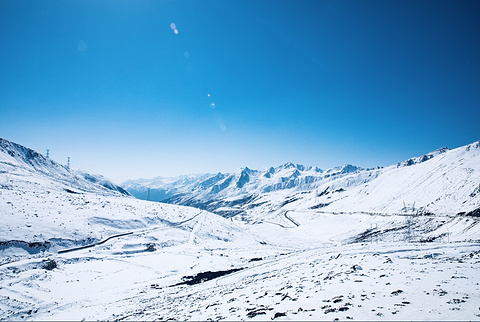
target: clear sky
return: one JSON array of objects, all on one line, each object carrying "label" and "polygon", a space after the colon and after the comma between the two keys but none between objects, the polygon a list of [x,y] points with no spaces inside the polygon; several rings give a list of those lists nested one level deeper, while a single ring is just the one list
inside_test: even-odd
[{"label": "clear sky", "polygon": [[480,140],[480,1],[435,1],[248,0],[149,1],[95,0],[1,0],[0,5],[0,137],[22,144],[45,154],[48,147],[52,159],[64,164],[70,155],[72,167],[103,175],[118,183],[126,179],[208,172],[232,172],[244,166],[259,170],[289,162],[317,166],[324,169],[349,163],[365,167],[388,165],[446,146],[453,148]]}]

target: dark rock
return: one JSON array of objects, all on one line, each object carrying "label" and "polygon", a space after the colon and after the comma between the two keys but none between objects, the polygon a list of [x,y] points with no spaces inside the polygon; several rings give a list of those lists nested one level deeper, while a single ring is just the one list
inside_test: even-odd
[{"label": "dark rock", "polygon": [[56,261],[52,260],[48,260],[43,263],[42,267],[47,270],[52,270],[58,267]]},{"label": "dark rock", "polygon": [[243,269],[244,268],[234,268],[232,269],[220,271],[213,271],[202,272],[192,276],[186,276],[182,278],[184,281],[173,285],[171,286],[188,285],[193,285],[207,281],[213,279],[226,275],[236,272]]},{"label": "dark rock", "polygon": [[249,260],[249,262],[260,261],[264,259],[262,258],[253,258]]},{"label": "dark rock", "polygon": [[336,309],[334,308],[329,308],[325,310],[324,313],[325,314],[331,313],[336,311]]},{"label": "dark rock", "polygon": [[272,317],[272,321],[274,319],[276,319],[280,317],[286,316],[286,313],[282,312],[276,312],[273,318]]},{"label": "dark rock", "polygon": [[147,247],[146,251],[148,251],[152,252],[156,250],[155,244],[151,243],[149,243],[148,245],[147,243]]}]

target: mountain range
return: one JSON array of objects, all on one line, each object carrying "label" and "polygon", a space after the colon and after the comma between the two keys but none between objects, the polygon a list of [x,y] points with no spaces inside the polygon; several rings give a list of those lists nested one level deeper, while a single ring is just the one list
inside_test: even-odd
[{"label": "mountain range", "polygon": [[451,150],[445,147],[421,156],[411,158],[390,166],[365,169],[350,164],[325,170],[289,163],[262,171],[254,170],[244,167],[233,173],[201,174],[170,178],[158,177],[151,179],[129,180],[120,185],[134,196],[141,199],[191,206],[207,210],[226,217],[238,215],[249,216],[260,213],[280,212],[291,209],[313,209],[325,211],[372,212],[398,213],[405,212],[447,214],[466,213],[477,210],[480,204],[480,141]]}]

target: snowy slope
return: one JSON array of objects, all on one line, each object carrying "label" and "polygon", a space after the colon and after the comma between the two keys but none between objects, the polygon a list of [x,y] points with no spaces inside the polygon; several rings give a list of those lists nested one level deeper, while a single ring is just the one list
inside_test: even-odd
[{"label": "snowy slope", "polygon": [[[325,171],[288,164],[262,172],[243,168],[233,175],[203,176],[204,188],[197,190],[207,196],[215,186],[224,199],[207,201],[219,211],[238,210],[228,219],[200,209],[135,199],[102,186],[102,177],[86,179],[28,150],[15,148],[13,155],[7,152],[0,155],[0,320],[7,320],[395,320],[479,320],[480,218],[470,211],[478,208],[478,143],[457,149],[440,151],[383,169],[363,170],[349,166]],[[186,176],[185,182],[197,182],[198,176]]]},{"label": "snowy slope", "polygon": [[79,191],[100,193],[107,195],[115,192],[126,195],[130,195],[124,189],[110,182],[101,176],[92,175],[85,172],[72,170],[52,160],[46,158],[42,155],[28,148],[1,138],[0,139],[0,174],[2,174],[0,183],[6,187],[11,186],[11,181],[18,185],[22,182],[29,184],[40,184],[43,186],[48,185],[52,187],[63,189],[75,189]]},{"label": "snowy slope", "polygon": [[101,176],[95,176],[79,171],[73,171],[46,158],[32,150],[2,139],[0,143],[0,250],[3,254],[2,262],[10,261],[10,254],[14,256],[37,253],[46,250],[57,251],[63,248],[88,245],[117,234],[137,232],[155,227],[172,230],[171,236],[177,236],[172,239],[161,240],[160,243],[175,244],[190,238],[190,234],[183,231],[193,230],[190,226],[201,218],[201,224],[196,226],[197,236],[203,236],[208,240],[229,240],[230,233],[234,237],[238,232],[231,222],[215,215],[196,209],[172,205],[154,203],[138,200],[132,197],[120,187],[116,186]]},{"label": "snowy slope", "polygon": [[[83,307],[93,299],[104,307],[105,301],[125,296],[128,290],[139,290],[134,281],[138,273],[143,281],[156,280],[160,275],[178,282],[179,274],[189,274],[194,266],[198,271],[210,266],[211,249],[233,252],[240,247],[258,244],[253,237],[237,224],[214,214],[194,208],[143,201],[121,193],[121,189],[108,186],[102,176],[93,176],[77,171],[73,172],[29,149],[5,140],[1,140],[0,167],[0,319],[16,320],[34,316],[41,319],[40,313],[52,312],[56,318],[69,310],[58,306],[66,301],[69,308],[76,303]],[[76,287],[69,283],[84,278],[94,278]],[[119,286],[118,282],[121,278],[128,283]],[[131,256],[135,256],[135,261],[128,263]],[[143,257],[146,261],[143,265],[139,264]],[[56,275],[60,270],[66,274]]]},{"label": "snowy slope", "polygon": [[[360,175],[346,177],[331,183],[324,184],[315,191],[315,195],[307,196],[297,202],[293,202],[290,206],[296,209],[300,207],[318,209],[326,211],[394,213],[428,213],[454,216],[459,213],[468,213],[480,207],[480,141],[451,150],[444,149],[422,157],[408,160],[399,164],[376,171],[365,171]],[[357,184],[362,181],[361,177],[368,174],[375,178],[371,181],[360,184]],[[355,184],[350,184],[349,180]]]}]

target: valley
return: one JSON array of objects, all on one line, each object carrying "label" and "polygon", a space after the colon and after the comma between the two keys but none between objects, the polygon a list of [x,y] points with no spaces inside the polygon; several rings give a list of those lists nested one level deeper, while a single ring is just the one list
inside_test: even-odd
[{"label": "valley", "polygon": [[480,229],[478,211],[480,204],[480,142],[452,150],[442,150],[389,167],[364,170],[353,166],[327,170],[288,164],[264,172],[244,169],[233,175],[203,175],[177,186],[168,203],[140,200],[129,195],[127,186],[117,186],[103,178],[68,169],[27,148],[2,139],[0,140],[0,320],[364,320],[479,320]]}]

